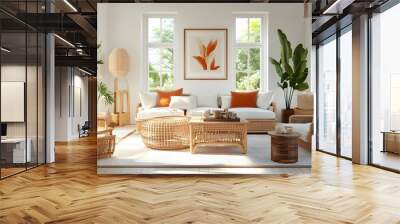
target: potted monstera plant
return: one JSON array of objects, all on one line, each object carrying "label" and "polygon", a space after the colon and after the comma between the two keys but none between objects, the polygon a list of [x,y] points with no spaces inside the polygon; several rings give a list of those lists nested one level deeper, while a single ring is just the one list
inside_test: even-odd
[{"label": "potted monstera plant", "polygon": [[282,116],[282,123],[288,123],[290,116],[294,114],[294,111],[291,107],[292,98],[295,91],[303,91],[308,89],[309,85],[307,81],[309,70],[307,66],[308,50],[304,48],[302,44],[298,44],[292,52],[291,42],[287,38],[286,34],[282,32],[282,30],[278,29],[278,36],[281,46],[281,55],[279,60],[273,59],[275,58],[270,58],[270,62],[274,67],[278,76],[279,80],[277,84],[283,90],[285,102],[285,108],[283,108],[281,112]]}]

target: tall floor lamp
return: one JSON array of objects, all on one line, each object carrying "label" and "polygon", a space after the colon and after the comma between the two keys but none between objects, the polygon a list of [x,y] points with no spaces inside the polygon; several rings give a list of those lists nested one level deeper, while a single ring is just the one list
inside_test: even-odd
[{"label": "tall floor lamp", "polygon": [[119,87],[119,78],[125,81],[127,87],[129,86],[127,81],[126,76],[129,72],[130,67],[129,62],[129,56],[126,50],[122,48],[117,48],[113,49],[109,56],[109,69],[110,73],[114,76],[114,111],[112,117],[112,121],[119,126],[130,124],[130,104],[129,91],[128,89],[120,90]]}]

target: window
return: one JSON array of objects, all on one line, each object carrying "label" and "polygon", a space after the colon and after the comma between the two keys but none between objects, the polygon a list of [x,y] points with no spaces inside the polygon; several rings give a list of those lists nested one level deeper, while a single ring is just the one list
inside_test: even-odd
[{"label": "window", "polygon": [[[396,133],[391,134],[390,131],[400,131],[400,105],[399,101],[400,89],[400,70],[398,53],[400,49],[400,34],[397,28],[400,20],[400,4],[398,4],[380,13],[375,13],[371,19],[371,58],[370,97],[370,132],[371,134],[370,157],[372,164],[400,171],[400,163],[399,148],[400,136]],[[390,132],[385,134],[383,132]]]},{"label": "window", "polygon": [[337,85],[336,54],[336,35],[333,40],[329,40],[325,43],[321,43],[318,49],[318,65],[319,69],[318,74],[318,106],[318,128],[317,149],[327,152],[335,154],[337,153],[337,125],[336,121],[337,115],[337,105],[336,107],[337,95],[336,87]]},{"label": "window", "polygon": [[341,34],[340,39],[340,55],[340,79],[339,83],[340,87],[340,143],[340,149],[341,155],[348,158],[352,158],[352,30],[350,29],[345,33]]},{"label": "window", "polygon": [[241,90],[253,90],[260,89],[260,80],[262,68],[262,53],[263,49],[262,32],[262,17],[240,17],[236,18],[235,25],[236,32],[235,33],[235,65],[236,85],[236,89]]},{"label": "window", "polygon": [[154,91],[156,89],[171,89],[173,86],[174,56],[174,18],[169,18],[152,17],[148,19],[148,39],[147,37],[148,44],[148,48],[147,52],[148,58],[147,62],[148,64],[148,87],[150,91]]},{"label": "window", "polygon": [[390,106],[389,104],[390,110],[390,114],[389,118],[390,122],[390,130],[400,130],[400,102],[398,98],[397,98],[400,94],[400,73],[391,73],[390,76]]},{"label": "window", "polygon": [[352,26],[350,25],[339,31],[339,35],[334,35],[323,41],[318,44],[316,55],[318,67],[317,76],[318,85],[317,100],[317,133],[316,137],[317,143],[317,150],[330,153],[348,159],[352,159],[352,66]]}]

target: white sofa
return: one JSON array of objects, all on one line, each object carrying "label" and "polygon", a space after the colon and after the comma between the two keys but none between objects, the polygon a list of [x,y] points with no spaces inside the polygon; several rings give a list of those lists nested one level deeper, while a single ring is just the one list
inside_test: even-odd
[{"label": "white sofa", "polygon": [[[136,119],[142,120],[145,119],[149,119],[158,117],[179,116],[202,116],[203,112],[210,110],[220,110],[217,95],[204,95],[192,96],[186,95],[181,97],[191,97],[192,102],[180,102],[180,105],[170,105],[170,107],[156,107],[156,103],[157,99],[156,93],[140,93],[140,104],[137,111]],[[184,103],[192,105],[184,105]]]},{"label": "white sofa", "polygon": [[221,110],[219,106],[218,97],[217,95],[197,95],[196,98],[197,103],[195,108],[192,108],[188,109],[187,114],[189,116],[202,116],[203,113],[208,110],[214,111],[217,110]]},{"label": "white sofa", "polygon": [[245,119],[249,122],[248,125],[248,132],[255,133],[262,133],[273,130],[275,129],[276,121],[276,106],[273,100],[274,96],[272,92],[262,92],[258,94],[257,104],[257,108],[231,108],[230,102],[231,102],[231,95],[224,95],[220,97],[221,103],[221,109],[228,109],[228,111],[235,112],[240,118]]},{"label": "white sofa", "polygon": [[204,111],[211,110],[211,111],[228,109],[228,110],[236,113],[240,118],[245,119],[249,122],[248,127],[248,132],[256,133],[259,132],[266,132],[274,129],[276,124],[275,111],[275,105],[272,101],[263,106],[255,108],[230,108],[230,96],[206,95],[186,95],[182,97],[172,97],[170,107],[155,107],[157,99],[156,93],[141,93],[140,98],[141,102],[138,108],[136,118],[138,120],[144,120],[158,117],[181,116],[202,116]]}]

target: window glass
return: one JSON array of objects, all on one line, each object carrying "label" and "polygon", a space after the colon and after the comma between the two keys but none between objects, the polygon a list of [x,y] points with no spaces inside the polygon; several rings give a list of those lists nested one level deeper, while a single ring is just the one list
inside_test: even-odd
[{"label": "window glass", "polygon": [[262,27],[262,19],[257,17],[253,18],[252,17],[246,18],[241,17],[236,19],[235,23],[236,31],[235,65],[236,85],[236,89],[241,90],[253,90],[260,89],[260,84],[262,63],[262,59],[261,54],[263,47],[261,39]]},{"label": "window glass", "polygon": [[351,30],[341,35],[340,40],[340,98],[340,121],[341,145],[340,149],[341,151],[341,155],[350,158],[352,157],[352,34]]},{"label": "window glass", "polygon": [[169,89],[173,87],[174,59],[174,18],[148,18],[148,84],[149,90],[153,91],[157,89]]},{"label": "window glass", "polygon": [[381,13],[374,15],[371,20],[372,47],[371,64],[372,69],[370,81],[371,90],[370,105],[370,119],[371,123],[370,125],[372,154],[371,155],[373,164],[400,171],[400,102],[399,98],[400,94],[400,72],[399,59],[398,55],[400,50],[400,33],[397,28],[400,20],[400,3],[387,10]]},{"label": "window glass", "polygon": [[336,89],[336,74],[336,38],[333,40],[325,44],[319,46],[318,51],[318,63],[319,67],[318,76],[318,89],[319,87],[318,96],[318,149],[328,152],[336,154],[336,139],[337,134],[336,121],[336,98],[337,94]]}]

